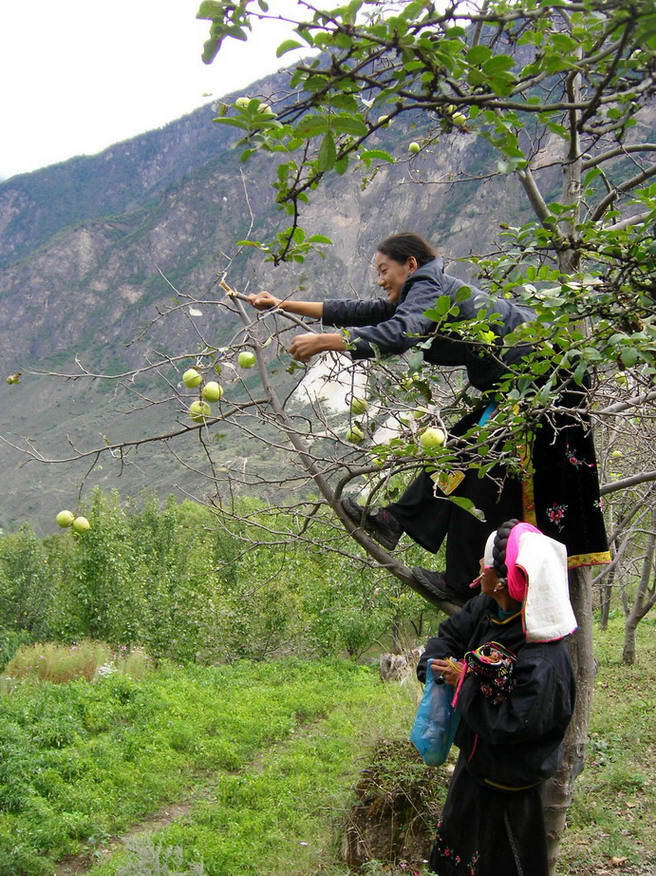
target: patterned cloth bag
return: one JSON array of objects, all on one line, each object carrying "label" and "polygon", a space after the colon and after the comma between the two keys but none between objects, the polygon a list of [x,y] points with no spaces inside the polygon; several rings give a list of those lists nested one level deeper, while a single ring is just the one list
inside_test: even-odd
[{"label": "patterned cloth bag", "polygon": [[505,701],[513,689],[515,684],[513,675],[516,656],[513,652],[496,642],[492,641],[484,644],[466,654],[464,658],[468,669],[478,680],[482,694],[493,704],[499,704]]}]

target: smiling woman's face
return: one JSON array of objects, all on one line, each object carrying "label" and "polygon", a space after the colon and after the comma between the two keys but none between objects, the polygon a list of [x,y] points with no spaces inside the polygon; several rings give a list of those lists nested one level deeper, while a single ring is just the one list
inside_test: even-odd
[{"label": "smiling woman's face", "polygon": [[374,263],[378,273],[377,284],[386,291],[388,300],[394,304],[399,300],[402,288],[407,279],[417,268],[417,262],[412,255],[405,264],[399,262],[380,252],[376,252]]}]

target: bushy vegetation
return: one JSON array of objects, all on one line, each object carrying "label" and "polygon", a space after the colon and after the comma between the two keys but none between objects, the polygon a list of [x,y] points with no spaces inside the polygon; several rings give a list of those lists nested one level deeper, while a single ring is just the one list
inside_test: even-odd
[{"label": "bushy vegetation", "polygon": [[286,654],[321,656],[344,653],[357,657],[377,642],[387,642],[400,617],[420,630],[427,604],[382,575],[378,580],[355,566],[347,551],[310,551],[301,539],[296,545],[281,544],[274,533],[279,523],[270,512],[266,516],[268,532],[261,531],[257,508],[242,509],[242,521],[227,518],[195,503],[169,501],[161,509],[153,499],[139,506],[121,503],[117,495],[96,491],[82,511],[92,522],[91,530],[79,536],[67,530],[40,540],[27,525],[16,533],[0,535],[0,660],[9,661],[20,644],[47,641],[74,644],[85,638],[107,642],[112,648],[142,646],[155,660],[166,658],[183,662],[224,663],[245,657],[259,659]]},{"label": "bushy vegetation", "polygon": [[[406,722],[414,704],[403,689],[381,686],[375,672],[354,662],[286,659],[272,663],[240,662],[232,666],[182,668],[164,664],[137,683],[120,672],[98,677],[94,684],[81,680],[58,684],[25,680],[0,699],[0,873],[50,874],[53,860],[99,844],[171,801],[179,802],[194,777],[211,776],[214,801],[198,804],[197,841],[212,862],[209,873],[229,872],[256,873],[260,846],[279,855],[282,840],[299,831],[298,842],[312,837],[315,826],[326,820],[326,811],[338,812],[363,752],[384,726]],[[276,745],[293,739],[288,749]]]},{"label": "bushy vegetation", "polygon": [[[0,697],[0,872],[20,876],[45,876],[54,872],[54,862],[67,855],[111,849],[114,835],[129,832],[131,839],[90,868],[93,876],[315,876],[344,876],[349,869],[340,861],[339,844],[361,775],[369,775],[385,795],[393,784],[406,789],[422,780],[421,810],[440,805],[448,779],[445,769],[426,770],[405,742],[414,709],[412,685],[381,685],[374,671],[351,661],[285,659],[269,662],[240,661],[228,667],[181,667],[164,662],[138,682],[120,672],[56,684],[25,677]],[[616,617],[599,637],[596,651],[600,664],[591,723],[591,739],[586,767],[578,783],[563,846],[560,873],[585,876],[610,868],[635,876],[651,872],[656,824],[656,773],[652,691],[656,678],[649,654],[656,640],[656,625],[646,622],[639,631],[644,640],[636,666],[621,665],[621,619]],[[379,876],[412,871],[384,861],[370,863],[366,872]],[[434,799],[423,785],[424,777],[434,781]],[[171,804],[177,804],[178,818],[170,820]],[[144,833],[133,832],[145,822]]]},{"label": "bushy vegetation", "polygon": [[97,677],[119,672],[137,680],[143,678],[147,671],[150,663],[148,656],[141,649],[124,650],[114,653],[104,642],[84,641],[79,644],[64,646],[52,642],[40,643],[31,646],[21,645],[16,653],[4,669],[7,679],[35,678],[56,683],[61,683],[75,679],[83,679],[90,681]]}]

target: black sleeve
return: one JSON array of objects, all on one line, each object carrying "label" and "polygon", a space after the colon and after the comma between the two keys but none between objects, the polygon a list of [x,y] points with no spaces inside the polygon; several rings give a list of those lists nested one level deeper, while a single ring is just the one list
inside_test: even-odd
[{"label": "black sleeve", "polygon": [[425,683],[428,659],[451,657],[461,659],[467,651],[473,632],[480,621],[480,607],[477,598],[468,602],[463,609],[440,624],[438,636],[429,638],[425,650],[420,659],[417,668],[417,676],[420,682]]},{"label": "black sleeve", "polygon": [[375,325],[392,317],[396,310],[396,305],[384,298],[364,299],[328,299],[324,301],[322,321],[325,324],[337,327],[362,326]]},{"label": "black sleeve", "polygon": [[[396,306],[383,299],[376,299],[372,302],[364,301],[349,302],[350,308],[339,308],[334,300],[325,301],[323,319],[335,325],[346,325],[358,329],[351,332],[351,341],[355,348],[349,352],[353,359],[370,358],[374,355],[374,347],[378,348],[382,354],[402,353],[426,339],[434,329],[435,323],[423,314],[432,307],[442,293],[441,288],[434,279],[420,278],[411,285],[404,300]],[[364,320],[369,308],[373,303],[377,306],[376,312],[379,318],[368,323]],[[354,317],[347,323],[347,310],[350,309]]]},{"label": "black sleeve", "polygon": [[504,702],[495,704],[482,694],[477,679],[469,675],[460,689],[458,708],[464,721],[473,732],[488,742],[494,744],[518,743],[543,736],[556,728],[565,727],[570,719],[574,703],[573,675],[568,655],[562,642],[535,646],[527,645],[520,650],[514,672],[515,687]]}]

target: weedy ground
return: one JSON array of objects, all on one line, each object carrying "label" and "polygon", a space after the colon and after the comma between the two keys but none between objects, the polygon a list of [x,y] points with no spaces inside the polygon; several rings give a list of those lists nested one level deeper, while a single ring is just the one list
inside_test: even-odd
[{"label": "weedy ground", "polygon": [[[241,663],[231,667],[161,667],[136,680],[118,672],[57,684],[29,679],[7,682],[0,698],[0,873],[28,876],[81,873],[102,876],[343,876],[349,871],[339,857],[340,839],[362,775],[373,775],[384,793],[417,780],[417,764],[411,749],[393,742],[406,739],[415,706],[413,685],[381,684],[373,670],[344,661],[284,661],[266,664]],[[645,876],[656,872],[656,748],[654,713],[656,682],[656,620],[645,619],[638,631],[638,658],[634,667],[621,665],[621,622],[618,617],[607,632],[594,631],[599,662],[586,768],[578,780],[558,870],[564,876]],[[427,873],[421,863],[371,861],[360,871],[368,876],[396,876]],[[449,778],[445,770],[434,771],[434,798],[422,781],[418,807],[439,805]]]}]

